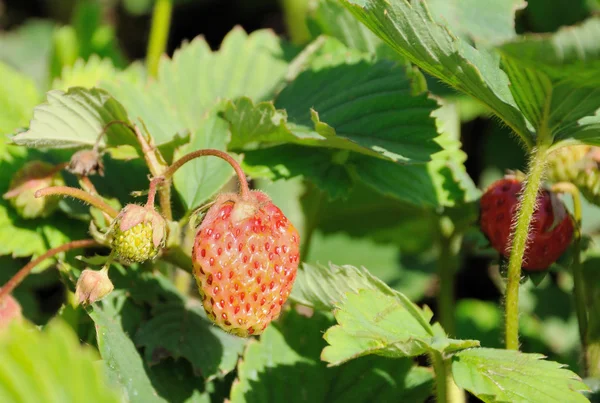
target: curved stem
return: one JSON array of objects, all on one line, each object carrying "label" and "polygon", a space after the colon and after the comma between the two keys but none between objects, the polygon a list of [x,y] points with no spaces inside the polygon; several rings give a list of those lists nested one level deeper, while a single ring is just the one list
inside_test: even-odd
[{"label": "curved stem", "polygon": [[170,25],[172,10],[172,0],[157,0],[154,6],[151,29],[147,52],[146,62],[148,71],[151,77],[156,77],[157,75],[159,61],[161,56],[165,51],[167,43]]},{"label": "curved stem", "polygon": [[17,272],[0,290],[0,303],[5,296],[9,294],[25,279],[32,269],[45,260],[59,253],[78,248],[86,248],[94,246],[101,246],[94,239],[81,240],[73,241],[49,250],[35,259],[33,260]]},{"label": "curved stem", "polygon": [[80,189],[64,186],[56,186],[54,187],[49,187],[39,190],[35,193],[35,197],[45,197],[53,195],[60,195],[73,197],[81,200],[101,210],[114,219],[118,215],[118,211],[113,208],[101,199],[86,192]]},{"label": "curved stem", "polygon": [[585,288],[585,284],[581,262],[581,219],[582,215],[581,200],[579,189],[572,183],[563,182],[555,184],[551,189],[556,192],[567,193],[571,195],[573,202],[573,213],[575,221],[575,229],[573,243],[573,261],[571,267],[574,284],[574,294],[581,346],[584,371],[584,377],[587,373],[589,367],[587,349],[588,343],[587,339],[588,325],[588,317]]},{"label": "curved stem", "polygon": [[518,350],[519,346],[518,334],[519,322],[519,309],[518,304],[522,262],[527,245],[530,224],[535,211],[538,192],[541,184],[545,168],[545,159],[550,145],[541,133],[539,133],[538,147],[533,151],[529,170],[520,199],[518,214],[512,237],[508,269],[507,284],[505,298],[505,344],[507,349]]},{"label": "curved stem", "polygon": [[[214,156],[223,159],[231,165],[235,171],[238,177],[240,185],[240,192],[243,198],[248,198],[250,194],[249,186],[244,173],[240,165],[235,159],[225,152],[214,149],[203,149],[188,153],[176,161],[167,169],[162,174],[165,180],[169,180],[177,170],[186,163],[196,158],[206,156]],[[156,178],[152,180],[160,180]]]},{"label": "curved stem", "polygon": [[148,196],[146,207],[154,207],[156,194],[159,183],[163,181],[165,177],[158,177],[150,181],[150,184]]}]

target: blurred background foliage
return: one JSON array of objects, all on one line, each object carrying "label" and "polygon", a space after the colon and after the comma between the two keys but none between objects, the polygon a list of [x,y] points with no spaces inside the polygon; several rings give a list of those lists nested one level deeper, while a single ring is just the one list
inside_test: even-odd
[{"label": "blurred background foliage", "polygon": [[[153,0],[0,0],[0,61],[2,65],[28,75],[41,95],[68,69],[77,70],[77,60],[97,57],[112,62],[105,69],[122,69],[145,56]],[[435,293],[438,286],[434,273],[439,250],[435,250],[436,227],[431,225],[431,212],[388,199],[370,189],[357,187],[343,200],[330,201],[322,197],[317,229],[313,233],[306,259],[308,263],[329,262],[367,267],[370,271],[420,304],[427,303],[435,310]],[[296,44],[307,44],[318,30],[318,22],[311,18],[313,9],[309,0],[175,0],[168,49],[169,55],[184,42],[202,34],[213,49],[217,48],[226,34],[239,24],[248,32],[263,28],[270,28]],[[487,347],[501,347],[502,312],[500,302],[502,282],[497,255],[489,251],[481,234],[474,227],[466,232],[457,272],[456,295],[458,300],[456,312],[456,337],[478,339]],[[569,273],[556,265],[537,287],[529,279],[523,288],[521,323],[523,350],[538,352],[578,370],[578,334],[571,295],[572,283]],[[457,94],[428,77],[428,86],[431,91],[457,105],[461,119],[460,140],[468,157],[465,164],[468,173],[480,190],[502,176],[506,170],[524,170],[526,156],[513,135],[478,104],[464,95]],[[527,8],[518,12],[516,22],[517,32],[552,32],[563,26],[575,24],[600,11],[600,3],[595,0],[529,0]],[[28,318],[37,323],[44,323],[61,306],[64,290],[55,271],[46,271],[30,277],[15,293]],[[302,223],[307,209],[301,205],[312,202],[303,181],[296,179],[278,182],[256,181],[255,186],[266,190],[293,222]],[[599,257],[600,209],[586,203],[584,207],[584,231],[590,240],[588,254],[596,261]],[[0,284],[4,283],[26,260],[0,257]],[[32,107],[43,100],[32,95]],[[26,125],[30,117],[24,116],[21,124]],[[136,177],[145,178],[142,170]]]}]

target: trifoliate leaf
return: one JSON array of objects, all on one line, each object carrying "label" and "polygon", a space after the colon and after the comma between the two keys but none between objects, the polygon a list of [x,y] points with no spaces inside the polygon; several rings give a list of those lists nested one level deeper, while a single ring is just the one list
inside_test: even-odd
[{"label": "trifoliate leaf", "polygon": [[259,341],[251,341],[238,368],[238,379],[233,385],[231,393],[231,402],[236,403],[248,402],[273,403],[282,401],[293,402],[348,402],[357,403],[377,401],[381,402],[392,401],[423,402],[431,392],[432,373],[423,368],[414,366],[411,359],[389,359],[382,357],[364,357],[335,368],[328,367],[319,358],[319,353],[324,345],[320,332],[331,323],[322,315],[316,314],[309,319],[291,310],[280,322],[269,326],[262,335]]},{"label": "trifoliate leaf", "polygon": [[439,105],[425,95],[411,95],[411,79],[405,75],[403,69],[388,61],[373,62],[367,59],[360,59],[352,63],[346,63],[344,54],[336,54],[333,60],[323,63],[316,60],[311,68],[302,73],[278,95],[275,105],[268,103],[253,104],[250,100],[242,98],[225,109],[224,116],[231,124],[232,138],[230,149],[239,149],[259,143],[276,144],[283,142],[294,142],[303,145],[342,149],[399,162],[423,162],[429,160],[431,154],[441,149],[433,140],[437,134],[434,120],[429,116]]},{"label": "trifoliate leaf", "polygon": [[541,354],[527,354],[516,351],[484,348],[476,348],[462,351],[452,357],[452,372],[454,379],[458,386],[467,390],[486,403],[562,403],[566,402],[583,403],[588,401],[580,392],[588,389],[578,376],[558,363],[544,360]]},{"label": "trifoliate leaf", "polygon": [[76,403],[80,402],[101,403],[116,403],[122,401],[107,381],[101,366],[96,365],[97,355],[88,347],[82,347],[71,329],[62,322],[57,321],[50,323],[42,333],[29,324],[14,325],[0,333],[0,402],[47,402]]},{"label": "trifoliate leaf", "polygon": [[362,22],[396,51],[425,71],[457,89],[470,95],[484,103],[518,134],[525,143],[533,144],[533,137],[511,94],[509,82],[505,74],[499,67],[500,57],[491,51],[475,48],[465,41],[450,33],[451,27],[441,25],[433,19],[427,5],[421,0],[399,1],[391,3],[385,0],[344,0],[343,4]]},{"label": "trifoliate leaf", "polygon": [[363,356],[371,354],[393,357],[408,357],[421,355],[431,351],[450,353],[463,349],[480,345],[477,340],[449,340],[439,325],[433,326],[429,325],[430,314],[423,311],[399,293],[394,296],[389,296],[378,290],[362,289],[355,293],[348,293],[343,301],[337,305],[338,309],[334,312],[338,325],[332,327],[325,333],[324,338],[330,345],[323,350],[321,359],[335,365]]}]

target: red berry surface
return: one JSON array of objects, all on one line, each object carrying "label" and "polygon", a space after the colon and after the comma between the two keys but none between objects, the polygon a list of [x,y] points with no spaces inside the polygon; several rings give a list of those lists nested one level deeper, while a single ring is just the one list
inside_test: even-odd
[{"label": "red berry surface", "polygon": [[242,337],[260,334],[273,319],[277,318],[291,291],[299,262],[299,233],[276,205],[263,193],[252,191],[247,199],[233,194],[222,195],[208,211],[197,233],[192,253],[195,276],[207,315],[224,330]]},{"label": "red berry surface", "polygon": [[[551,193],[543,189],[539,194],[537,200],[537,207],[530,225],[529,239],[523,262],[523,269],[540,271],[546,269],[560,257],[570,245],[574,230],[574,223],[561,201],[553,205]],[[486,191],[480,200],[481,210],[480,226],[482,230],[488,238],[493,248],[505,256],[509,257],[512,225],[518,208],[518,197],[522,187],[522,181],[513,177],[507,177],[493,183]]]}]

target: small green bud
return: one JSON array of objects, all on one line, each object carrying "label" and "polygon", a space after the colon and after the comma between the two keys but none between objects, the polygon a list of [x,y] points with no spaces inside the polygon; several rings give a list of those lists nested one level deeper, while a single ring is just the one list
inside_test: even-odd
[{"label": "small green bud", "polygon": [[36,198],[35,194],[38,190],[53,186],[60,186],[64,185],[64,180],[55,166],[41,161],[32,161],[25,164],[14,176],[12,180],[8,191],[3,195],[4,199],[8,199],[21,217],[28,219],[33,219],[41,217],[46,217],[53,213],[57,208],[59,203],[59,199],[55,197],[44,197]]},{"label": "small green bud", "polygon": [[108,267],[106,267],[99,271],[87,269],[83,271],[78,280],[76,288],[76,300],[81,304],[91,304],[105,297],[113,291],[114,287],[108,276]]},{"label": "small green bud", "polygon": [[163,247],[165,246],[167,234],[167,227],[165,219],[155,210],[151,207],[140,206],[131,204],[124,207],[112,224],[111,237],[111,245],[115,253],[117,258],[125,263],[143,262],[155,258]]}]

